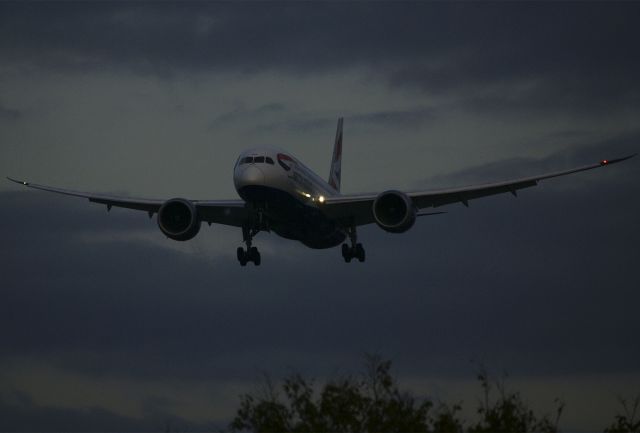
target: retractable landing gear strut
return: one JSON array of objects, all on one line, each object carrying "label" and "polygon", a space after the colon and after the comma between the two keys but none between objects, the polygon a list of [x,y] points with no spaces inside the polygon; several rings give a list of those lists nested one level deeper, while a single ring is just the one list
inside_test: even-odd
[{"label": "retractable landing gear strut", "polygon": [[363,247],[361,243],[357,243],[357,234],[355,226],[348,227],[347,233],[350,239],[351,245],[350,247],[347,243],[342,244],[342,255],[346,263],[350,263],[353,258],[357,258],[361,262],[365,262],[365,252]]},{"label": "retractable landing gear strut", "polygon": [[246,250],[242,247],[238,247],[237,252],[237,257],[239,262],[241,266],[246,266],[247,262],[253,262],[255,266],[259,266],[261,262],[261,257],[259,252],[257,248],[252,246],[252,238],[260,231],[256,229],[252,229],[247,226],[243,226],[243,240],[246,244]]}]

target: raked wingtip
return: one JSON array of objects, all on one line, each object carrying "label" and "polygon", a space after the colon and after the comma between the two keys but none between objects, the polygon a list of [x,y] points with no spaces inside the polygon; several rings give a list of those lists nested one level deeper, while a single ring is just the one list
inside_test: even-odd
[{"label": "raked wingtip", "polygon": [[17,183],[23,185],[28,186],[28,182],[15,179],[8,176],[6,176],[7,179],[15,183]]},{"label": "raked wingtip", "polygon": [[605,159],[600,161],[600,165],[602,166],[620,162],[630,159],[636,156],[638,154],[636,153],[623,157],[614,159]]}]

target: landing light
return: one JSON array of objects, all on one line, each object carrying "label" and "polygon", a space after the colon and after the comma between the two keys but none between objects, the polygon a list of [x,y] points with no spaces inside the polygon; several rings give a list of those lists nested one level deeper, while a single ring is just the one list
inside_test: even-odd
[{"label": "landing light", "polygon": [[309,198],[312,196],[308,193],[303,193],[304,196],[308,198]]},{"label": "landing light", "polygon": [[325,197],[321,195],[318,197],[318,201],[321,203],[324,203],[325,199]]}]

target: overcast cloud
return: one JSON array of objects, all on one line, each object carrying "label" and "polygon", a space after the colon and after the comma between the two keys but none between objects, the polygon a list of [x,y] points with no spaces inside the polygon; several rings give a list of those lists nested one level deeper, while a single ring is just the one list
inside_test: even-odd
[{"label": "overcast cloud", "polygon": [[[166,239],[144,213],[102,207],[77,199],[24,190],[8,182],[0,183],[1,293],[0,318],[0,431],[133,431],[224,427],[233,415],[239,393],[252,390],[262,370],[278,376],[293,370],[320,378],[357,370],[364,352],[378,352],[391,359],[403,384],[421,395],[475,404],[474,359],[497,371],[505,369],[537,409],[548,410],[554,396],[568,400],[561,428],[596,431],[613,419],[616,397],[640,393],[638,294],[640,172],[635,159],[608,169],[545,182],[514,197],[499,196],[447,208],[448,214],[421,219],[409,233],[393,236],[371,225],[358,233],[367,250],[367,263],[344,265],[338,249],[316,251],[265,233],[255,237],[264,259],[260,268],[238,266],[234,251],[242,239],[238,229],[206,225],[195,240],[180,244]],[[0,3],[0,173],[63,187],[147,197],[235,198],[230,168],[245,147],[271,143],[289,150],[326,176],[336,119],[345,116],[343,191],[358,192],[395,188],[422,189],[487,182],[552,171],[637,152],[640,135],[640,61],[637,55],[639,4],[633,3],[146,3]]]}]

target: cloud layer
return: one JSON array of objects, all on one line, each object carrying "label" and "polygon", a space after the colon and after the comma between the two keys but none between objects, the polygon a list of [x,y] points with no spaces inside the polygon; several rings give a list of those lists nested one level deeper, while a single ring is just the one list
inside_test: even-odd
[{"label": "cloud layer", "polygon": [[[474,377],[472,359],[510,372],[533,392],[544,386],[554,395],[572,395],[566,426],[595,430],[614,414],[582,410],[596,401],[607,409],[617,394],[637,392],[639,351],[634,342],[640,325],[636,314],[638,278],[635,271],[640,246],[637,161],[549,182],[522,192],[517,200],[505,195],[446,209],[448,214],[421,219],[407,235],[389,235],[372,226],[359,230],[367,251],[367,264],[344,265],[337,250],[317,251],[262,233],[256,238],[264,260],[263,267],[240,269],[233,256],[242,234],[227,227],[204,228],[196,240],[183,244],[168,241],[144,214],[115,209],[110,213],[85,201],[22,190],[9,183],[0,185],[0,257],[3,277],[0,308],[0,430],[158,430],[166,424],[197,430],[223,425],[233,413],[237,394],[251,389],[263,369],[277,376],[295,370],[318,378],[356,369],[362,352],[380,352],[394,361],[401,379],[420,394],[473,401],[476,395],[452,392]],[[640,62],[634,54],[640,8],[636,3],[540,3],[522,4],[400,3],[296,4],[142,3],[2,3],[0,11],[0,171],[72,188],[157,197],[232,198],[231,165],[245,145],[274,144],[290,149],[321,174],[326,172],[336,117],[346,116],[343,183],[348,192],[393,188],[420,189],[487,182],[560,169],[636,152]]]}]

